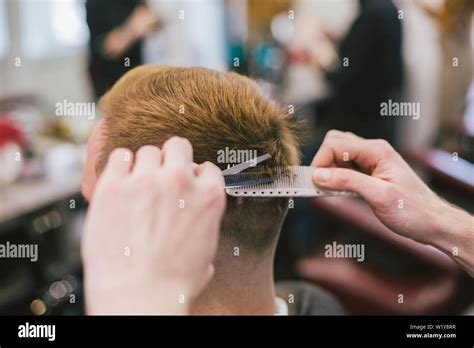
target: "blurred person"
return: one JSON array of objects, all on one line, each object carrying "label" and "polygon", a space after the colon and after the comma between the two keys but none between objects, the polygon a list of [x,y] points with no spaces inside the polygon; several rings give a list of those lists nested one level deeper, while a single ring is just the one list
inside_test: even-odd
[{"label": "blurred person", "polygon": [[146,36],[160,27],[161,23],[158,15],[142,0],[86,0],[87,23],[90,33],[89,49],[90,53],[89,71],[92,81],[95,94],[97,98],[104,94],[118,79],[130,69],[143,63],[143,54],[142,50],[143,40]]},{"label": "blurred person", "polygon": [[[134,69],[121,78],[101,100],[99,105],[105,117],[93,133],[89,142],[89,150],[82,187],[83,194],[89,200],[93,195],[96,180],[106,165],[108,156],[114,149],[125,147],[134,152],[143,145],[150,144],[160,146],[171,136],[178,135],[187,138],[193,146],[195,162],[211,161],[224,170],[230,162],[218,161],[218,153],[224,149],[254,151],[260,155],[268,153],[273,157],[265,170],[274,165],[294,165],[299,164],[296,128],[285,109],[263,96],[252,81],[235,73],[223,73],[203,68],[176,68],[168,66],[143,66]],[[288,208],[288,198],[238,198],[228,196],[227,207],[221,226],[220,239],[214,266],[215,273],[209,284],[193,303],[190,310],[192,314],[338,314],[345,313],[337,301],[320,289],[307,285],[295,289],[295,304],[289,305],[284,299],[277,297],[273,277],[273,260],[279,233]],[[184,209],[194,209],[193,205],[183,201]],[[139,218],[133,222],[139,225]]]},{"label": "blurred person", "polygon": [[380,113],[381,103],[390,100],[396,101],[400,96],[402,85],[403,65],[401,51],[401,25],[396,8],[391,0],[359,0],[359,13],[346,35],[341,40],[336,51],[331,45],[329,40],[317,35],[310,51],[311,60],[315,65],[323,70],[330,89],[330,95],[327,99],[319,103],[317,107],[317,118],[327,129],[334,128],[351,131],[365,137],[375,137],[384,138],[392,142],[395,137],[393,119],[382,117]]},{"label": "blurred person", "polygon": [[472,18],[474,11],[474,0],[446,0],[442,2],[440,7],[438,8],[429,3],[417,0],[416,4],[421,7],[424,11],[436,24],[439,34],[439,42],[441,46],[440,85],[440,96],[438,100],[438,117],[440,121],[438,136],[436,140],[437,145],[449,151],[456,151],[456,135],[452,128],[455,123],[462,124],[463,111],[466,105],[465,100],[473,74],[472,64],[473,60],[471,37],[472,25]]},{"label": "blurred person", "polygon": [[[326,132],[332,128],[350,131],[368,138],[383,138],[393,143],[396,138],[396,118],[381,116],[381,104],[399,101],[402,84],[401,25],[396,8],[391,0],[358,0],[359,7],[357,16],[342,39],[337,37],[316,20],[308,17],[299,24],[298,32],[308,39],[296,38],[299,43],[295,48],[308,47],[306,54],[301,56],[301,60],[310,63],[326,83],[327,93],[309,105],[305,111],[310,117],[315,114],[310,131],[311,135],[302,150],[304,164],[309,165],[321,143]],[[309,201],[303,200],[302,204],[297,204],[293,214],[287,222],[288,237],[295,245],[321,245],[329,237],[321,233],[315,236],[309,232],[315,224],[323,225],[328,219],[324,214],[315,214]],[[390,264],[392,270],[403,274],[408,266],[401,261]],[[375,252],[384,253],[384,246],[374,245]],[[358,236],[349,236],[349,242],[357,243]],[[354,5],[346,1],[343,6]],[[301,255],[294,255],[294,259]]]}]

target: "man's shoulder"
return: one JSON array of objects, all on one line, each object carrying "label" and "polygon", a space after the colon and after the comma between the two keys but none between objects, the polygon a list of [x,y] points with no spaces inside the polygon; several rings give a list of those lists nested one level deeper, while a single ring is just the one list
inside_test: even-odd
[{"label": "man's shoulder", "polygon": [[343,315],[347,314],[341,303],[331,294],[327,291],[317,286],[301,281],[283,281],[276,283],[276,288],[277,296],[281,298],[287,302],[289,315]]}]

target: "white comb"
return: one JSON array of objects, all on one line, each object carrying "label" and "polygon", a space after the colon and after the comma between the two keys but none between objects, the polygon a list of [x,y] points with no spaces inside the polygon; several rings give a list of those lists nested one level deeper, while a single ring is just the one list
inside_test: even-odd
[{"label": "white comb", "polygon": [[[235,174],[231,176],[234,183],[243,182],[249,182],[249,184],[237,185],[226,185],[226,193],[231,196],[243,197],[307,197],[330,196],[342,196],[353,197],[358,196],[354,193],[345,191],[338,191],[324,190],[317,187],[313,184],[312,178],[312,174],[315,168],[307,166],[288,166],[284,167],[275,167],[275,175],[262,181],[262,172]],[[260,183],[252,183],[251,176],[254,176]]]}]

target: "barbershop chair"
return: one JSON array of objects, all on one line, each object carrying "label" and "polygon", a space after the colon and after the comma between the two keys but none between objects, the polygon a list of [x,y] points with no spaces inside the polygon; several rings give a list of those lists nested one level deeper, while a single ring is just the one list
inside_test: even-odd
[{"label": "barbershop chair", "polygon": [[[324,288],[337,297],[351,314],[425,315],[432,314],[460,314],[474,299],[474,281],[448,256],[429,246],[420,244],[392,232],[377,219],[367,204],[359,199],[342,199],[335,197],[313,199],[311,203],[313,209],[330,217],[344,229],[356,228],[366,239],[374,241],[387,250],[385,262],[390,261],[390,252],[396,251],[401,255],[420,267],[422,271],[415,274],[395,274],[367,262],[358,262],[353,259],[343,258],[326,258],[322,249],[300,259],[296,264],[296,272],[301,278]],[[422,167],[429,178],[429,183],[436,182],[435,192],[447,192],[460,199],[456,203],[471,212],[473,207],[466,206],[467,199],[462,198],[474,195],[473,181],[473,165],[460,159],[453,166],[452,155],[438,150],[427,149],[406,152],[405,157],[415,166]]]}]

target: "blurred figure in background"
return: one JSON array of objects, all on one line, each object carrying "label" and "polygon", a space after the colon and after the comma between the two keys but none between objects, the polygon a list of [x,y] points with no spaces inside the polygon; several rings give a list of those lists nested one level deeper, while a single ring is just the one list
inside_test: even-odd
[{"label": "blurred figure in background", "polygon": [[438,8],[429,3],[417,0],[417,4],[423,9],[425,13],[435,21],[438,30],[441,49],[440,80],[440,97],[438,101],[438,117],[440,122],[438,136],[435,144],[449,151],[456,151],[456,135],[452,127],[462,123],[463,111],[466,106],[465,100],[472,78],[472,48],[470,40],[470,33],[474,8],[474,0],[446,0]]},{"label": "blurred figure in background", "polygon": [[130,69],[143,63],[142,48],[144,38],[149,34],[160,27],[160,19],[152,9],[141,0],[86,0],[87,23],[90,31],[90,41],[89,45],[90,55],[89,72],[92,80],[95,96],[99,97]]},{"label": "blurred figure in background", "polygon": [[315,41],[311,51],[311,61],[324,72],[332,94],[328,98],[317,105],[317,117],[325,128],[334,128],[353,132],[367,138],[385,138],[393,143],[394,137],[394,127],[391,119],[380,116],[380,104],[391,99],[395,102],[399,97],[402,86],[403,65],[401,51],[401,25],[397,10],[391,0],[359,0],[359,13],[346,36],[342,38],[336,53],[327,40]]}]

